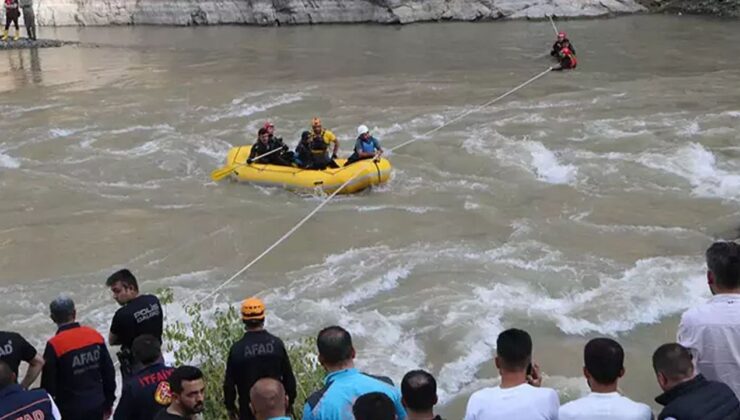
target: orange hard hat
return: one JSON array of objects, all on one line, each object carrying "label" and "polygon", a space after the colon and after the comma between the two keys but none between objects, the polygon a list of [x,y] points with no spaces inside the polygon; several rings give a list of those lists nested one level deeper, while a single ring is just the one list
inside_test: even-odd
[{"label": "orange hard hat", "polygon": [[265,306],[261,299],[255,297],[251,297],[244,300],[241,305],[241,314],[242,320],[265,320]]},{"label": "orange hard hat", "polygon": [[317,127],[322,125],[321,121],[318,117],[314,117],[312,120],[312,127]]}]

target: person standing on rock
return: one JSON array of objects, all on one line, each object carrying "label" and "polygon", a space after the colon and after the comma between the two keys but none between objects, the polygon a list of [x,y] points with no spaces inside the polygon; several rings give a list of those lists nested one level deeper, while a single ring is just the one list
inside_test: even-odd
[{"label": "person standing on rock", "polygon": [[18,19],[20,14],[18,0],[5,0],[6,22],[2,38],[3,42],[8,40],[8,33],[11,22],[15,24],[15,34],[13,39],[16,41],[18,40],[20,35]]},{"label": "person standing on rock", "polygon": [[35,17],[33,9],[33,0],[19,0],[19,4],[22,10],[23,19],[25,27],[27,32],[28,38],[35,41],[37,39],[36,34]]}]

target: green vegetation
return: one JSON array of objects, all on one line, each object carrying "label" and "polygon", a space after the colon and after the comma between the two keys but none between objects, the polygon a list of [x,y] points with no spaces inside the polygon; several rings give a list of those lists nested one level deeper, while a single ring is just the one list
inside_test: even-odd
[{"label": "green vegetation", "polygon": [[[232,307],[225,311],[218,311],[207,320],[203,318],[202,306],[198,303],[185,306],[188,320],[167,320],[164,333],[165,351],[174,352],[175,365],[190,364],[196,365],[203,371],[206,381],[206,401],[203,415],[205,419],[228,419],[227,413],[223,402],[223,384],[226,362],[231,345],[243,336],[244,328],[237,310]],[[315,356],[315,340],[306,338],[301,340],[286,342],[287,348],[297,382],[297,396],[294,411],[297,419],[302,418],[302,406],[311,392],[322,387],[324,373]],[[171,289],[163,289],[157,293],[163,305],[172,303],[174,299]]]}]

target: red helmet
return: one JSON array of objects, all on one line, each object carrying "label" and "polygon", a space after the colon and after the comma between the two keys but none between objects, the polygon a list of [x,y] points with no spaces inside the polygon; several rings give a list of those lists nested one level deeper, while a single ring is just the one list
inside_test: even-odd
[{"label": "red helmet", "polygon": [[567,36],[568,35],[564,32],[559,32],[557,36],[559,37],[557,38],[566,38]]},{"label": "red helmet", "polygon": [[571,54],[571,50],[568,48],[564,48],[560,50],[561,54],[566,55],[567,55]]},{"label": "red helmet", "polygon": [[263,128],[267,129],[273,127],[274,129],[274,125],[269,121],[266,121],[263,126]]}]

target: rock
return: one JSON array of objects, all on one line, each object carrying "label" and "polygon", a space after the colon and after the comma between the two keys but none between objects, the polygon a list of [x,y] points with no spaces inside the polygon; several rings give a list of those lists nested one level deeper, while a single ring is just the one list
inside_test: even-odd
[{"label": "rock", "polygon": [[0,41],[0,50],[22,49],[37,48],[41,48],[60,47],[64,45],[71,44],[75,44],[72,42],[68,42],[64,41],[40,39],[34,41],[27,38],[21,38],[17,41],[10,40],[6,41]]},{"label": "rock", "polygon": [[740,17],[740,0],[673,0],[669,1],[665,0],[636,0],[650,10],[656,12],[669,12],[678,14],[679,16],[685,13],[732,17]]},{"label": "rock", "polygon": [[455,20],[468,21],[510,18],[545,18],[548,14],[561,17],[598,16],[619,13],[631,13],[646,10],[635,0],[247,0],[47,0],[36,3],[37,21],[40,25],[104,25],[151,24],[174,25],[239,24],[261,25],[370,22],[387,23],[407,23],[421,21]]}]

